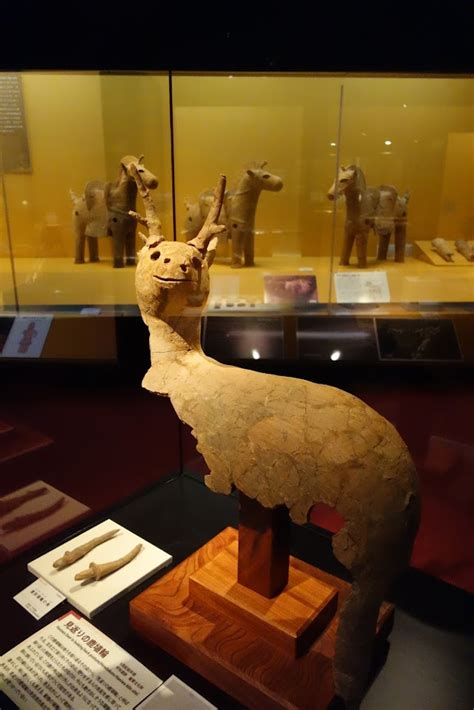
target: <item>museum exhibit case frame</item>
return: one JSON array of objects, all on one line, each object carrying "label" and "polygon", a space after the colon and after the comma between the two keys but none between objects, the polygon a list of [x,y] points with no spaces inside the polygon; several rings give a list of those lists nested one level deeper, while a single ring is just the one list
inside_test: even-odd
[{"label": "museum exhibit case frame", "polygon": [[[158,177],[159,187],[153,191],[164,232],[178,242],[189,238],[218,174],[226,173],[235,195],[242,179],[281,180],[279,190],[260,190],[248,228],[254,238],[255,266],[245,262],[244,246],[237,264],[233,248],[241,217],[228,202],[227,238],[218,242],[208,309],[203,318],[202,341],[205,351],[228,362],[239,361],[250,369],[289,374],[342,387],[372,404],[400,429],[419,468],[443,477],[447,470],[465,479],[472,448],[463,414],[472,382],[472,341],[473,266],[454,246],[458,238],[472,244],[472,153],[473,78],[467,77],[347,77],[308,75],[171,74],[23,74],[24,114],[32,173],[2,171],[3,308],[6,342],[15,316],[53,317],[44,345],[26,380],[55,379],[62,367],[68,390],[76,368],[87,362],[90,372],[115,368],[110,384],[123,380],[136,389],[148,362],[146,336],[135,305],[132,265],[113,263],[112,239],[99,239],[99,263],[95,262],[97,238],[87,233],[86,263],[75,263],[71,188],[78,200],[97,197],[85,187],[91,181],[121,181],[125,156],[144,157],[144,166]],[[145,431],[152,408],[159,407],[174,454],[160,468],[160,475],[179,472],[183,480],[171,483],[209,501],[213,500],[200,481],[207,471],[188,429],[178,425],[167,404],[139,397],[135,400]],[[145,514],[145,498],[136,493],[155,478],[146,476],[147,460],[153,460],[153,440],[140,453],[142,475],[93,504],[77,493],[96,513],[127,495],[136,496],[135,522]],[[328,531],[338,532],[334,512],[316,508],[308,528],[292,530],[293,541],[306,536],[305,551],[318,539],[318,554],[328,555]],[[432,498],[453,510],[462,531],[468,531],[469,495],[461,502],[463,483],[451,490],[444,479]],[[231,498],[232,513],[211,531],[204,521],[182,533],[189,554],[211,540],[224,526],[236,524],[236,500]],[[377,207],[358,215],[349,212],[351,197],[330,200],[343,182],[354,182],[360,201],[376,199]],[[442,570],[440,577],[467,589],[471,580],[465,558],[461,578]],[[443,259],[430,242],[441,236],[455,252],[452,263]],[[440,397],[449,420],[440,422],[431,411]],[[339,264],[345,242],[354,241],[350,264]],[[122,428],[126,446],[141,438],[139,425],[132,432]],[[319,566],[319,560],[296,546],[295,556]],[[7,352],[1,365],[26,372]],[[172,512],[181,518],[186,507],[179,501]],[[62,156],[72,154],[71,160],[59,162],[51,144]],[[228,509],[220,497],[216,497],[216,510]],[[351,232],[347,227],[362,221],[364,228]],[[82,108],[74,123],[71,106]],[[322,573],[342,572],[329,564]],[[19,561],[8,566],[19,574]],[[96,384],[103,397],[107,387]],[[242,688],[234,693],[243,702]]]}]

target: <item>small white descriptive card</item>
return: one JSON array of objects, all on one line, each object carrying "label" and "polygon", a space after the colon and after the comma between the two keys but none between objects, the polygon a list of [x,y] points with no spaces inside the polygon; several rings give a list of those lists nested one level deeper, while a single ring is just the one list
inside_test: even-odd
[{"label": "small white descriptive card", "polygon": [[164,683],[141,704],[137,710],[154,710],[159,708],[161,710],[217,710],[217,708],[206,700],[199,694],[178,678],[176,676],[172,676]]},{"label": "small white descriptive card", "polygon": [[72,710],[83,710],[87,708],[134,708],[152,693],[163,681],[86,620],[72,612],[51,623],[0,657],[0,707],[2,692],[22,710],[38,710],[42,708],[68,708]]},{"label": "small white descriptive card", "polygon": [[386,271],[373,271],[371,272],[362,270],[355,272],[341,272],[334,275],[337,303],[387,303],[391,301]]},{"label": "small white descriptive card", "polygon": [[31,315],[33,316],[17,316],[11,329],[1,354],[2,357],[17,358],[40,358],[53,318],[51,316]]},{"label": "small white descriptive card", "polygon": [[66,597],[45,581],[41,579],[37,579],[30,585],[13,597],[18,603],[23,607],[36,619],[40,619],[65,599]]}]

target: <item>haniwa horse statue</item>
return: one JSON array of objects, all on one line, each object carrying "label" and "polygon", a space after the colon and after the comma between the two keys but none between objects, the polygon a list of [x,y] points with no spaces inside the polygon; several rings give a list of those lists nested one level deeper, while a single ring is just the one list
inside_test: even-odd
[{"label": "haniwa horse statue", "polygon": [[136,261],[135,234],[136,222],[128,212],[136,210],[137,188],[130,171],[132,165],[139,172],[144,183],[150,189],[157,189],[159,180],[143,165],[144,156],[136,157],[128,154],[121,159],[118,179],[113,183],[105,183],[96,180],[86,183],[83,196],[77,196],[71,190],[71,198],[73,202],[73,223],[75,235],[75,264],[84,263],[85,242],[87,237],[90,263],[99,261],[98,246],[98,238],[104,236],[113,237],[113,267],[119,268],[124,266],[124,251],[127,265],[134,265]]},{"label": "haniwa horse statue", "polygon": [[[226,227],[228,237],[232,242],[232,250],[231,267],[254,266],[255,216],[259,197],[262,190],[278,192],[284,187],[282,179],[264,169],[267,163],[263,162],[255,167],[244,170],[238,182],[235,190],[226,192],[220,218],[220,224]],[[199,198],[199,205],[186,203],[187,214],[185,230],[186,238],[190,239],[196,236],[202,227],[208,214],[215,194],[211,189],[202,193]],[[223,231],[221,239],[225,238]]]},{"label": "haniwa horse statue", "polygon": [[403,262],[405,255],[408,192],[401,198],[394,186],[382,185],[376,188],[367,186],[364,174],[357,165],[340,166],[337,179],[330,188],[327,195],[328,199],[333,200],[344,194],[346,201],[346,220],[344,230],[344,242],[340,261],[340,265],[348,265],[355,240],[359,268],[367,268],[367,247],[369,230],[373,229],[379,238],[377,260],[386,260],[391,233],[394,232],[395,246],[395,262]]}]

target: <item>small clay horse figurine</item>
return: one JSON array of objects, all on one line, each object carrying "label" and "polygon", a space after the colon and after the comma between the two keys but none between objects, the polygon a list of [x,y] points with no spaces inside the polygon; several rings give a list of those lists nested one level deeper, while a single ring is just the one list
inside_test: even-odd
[{"label": "small clay horse figurine", "polygon": [[113,183],[105,183],[96,180],[88,182],[85,187],[83,196],[77,196],[71,190],[71,196],[73,203],[73,224],[75,235],[75,264],[84,263],[85,242],[87,237],[90,263],[99,261],[98,246],[98,238],[104,236],[113,237],[113,268],[124,267],[124,251],[127,265],[135,265],[136,259],[135,238],[136,222],[129,214],[129,210],[136,210],[137,187],[130,171],[132,165],[137,169],[148,189],[156,189],[159,181],[143,164],[143,155],[138,158],[129,154],[121,159],[118,180]]},{"label": "small clay horse figurine", "polygon": [[166,240],[152,199],[138,173],[134,174],[146,208],[146,217],[134,216],[150,230],[139,255],[136,273],[136,292],[141,315],[150,332],[151,366],[141,384],[151,392],[169,397],[178,417],[189,426],[210,471],[204,482],[216,493],[229,494],[235,488],[267,509],[285,505],[294,523],[305,524],[312,506],[319,501],[335,508],[346,521],[342,529],[333,537],[332,546],[337,559],[352,572],[353,584],[340,613],[335,643],[334,681],[337,693],[356,708],[366,686],[379,608],[391,582],[407,566],[418,524],[419,506],[417,474],[408,450],[393,425],[360,400],[339,389],[299,379],[249,371],[217,362],[202,352],[200,333],[201,314],[209,293],[209,270],[214,257],[218,233],[224,228],[218,222],[224,196],[225,178],[221,177],[208,216],[198,235],[186,243]]},{"label": "small clay horse figurine", "polygon": [[343,248],[340,260],[340,265],[348,265],[354,241],[356,245],[358,264],[359,268],[367,268],[367,247],[369,231],[373,229],[379,238],[377,259],[386,260],[391,233],[395,234],[395,262],[403,262],[405,253],[408,192],[401,198],[394,186],[384,185],[377,187],[367,187],[364,174],[357,165],[340,166],[337,179],[330,188],[327,195],[328,199],[333,200],[344,194],[346,202],[346,217]]},{"label": "small clay horse figurine", "polygon": [[[237,183],[236,190],[225,193],[223,209],[220,216],[220,223],[226,227],[228,237],[232,242],[232,250],[231,267],[254,266],[255,217],[258,201],[262,190],[278,192],[283,188],[283,182],[281,178],[265,170],[266,161],[256,166],[244,170]],[[199,205],[186,203],[187,215],[185,229],[186,237],[190,238],[196,235],[202,227],[207,216],[213,199],[213,191],[208,190],[202,193],[199,198]]]}]

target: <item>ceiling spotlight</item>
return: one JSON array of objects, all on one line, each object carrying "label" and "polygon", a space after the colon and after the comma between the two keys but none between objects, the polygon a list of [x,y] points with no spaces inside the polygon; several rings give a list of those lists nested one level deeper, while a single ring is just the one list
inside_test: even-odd
[{"label": "ceiling spotlight", "polygon": [[392,141],[390,140],[386,140],[385,139],[384,144],[388,146],[391,145],[392,145]]},{"label": "ceiling spotlight", "polygon": [[340,350],[336,350],[331,353],[330,358],[332,361],[336,361],[340,359],[341,355],[341,351]]}]

